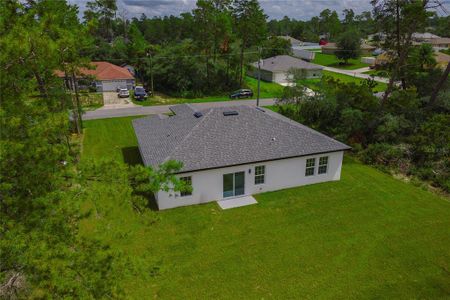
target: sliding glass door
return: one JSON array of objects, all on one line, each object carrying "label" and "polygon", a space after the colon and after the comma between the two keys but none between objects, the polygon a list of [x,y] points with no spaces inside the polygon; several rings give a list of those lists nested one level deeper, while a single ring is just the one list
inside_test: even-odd
[{"label": "sliding glass door", "polygon": [[225,174],[223,176],[223,198],[235,196],[244,195],[245,191],[245,172],[235,172],[237,173],[233,173]]}]

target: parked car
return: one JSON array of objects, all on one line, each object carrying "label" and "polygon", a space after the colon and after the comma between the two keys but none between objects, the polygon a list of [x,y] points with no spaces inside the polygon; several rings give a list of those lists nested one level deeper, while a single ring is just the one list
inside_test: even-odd
[{"label": "parked car", "polygon": [[243,98],[248,98],[253,96],[253,94],[252,90],[248,89],[241,89],[234,92],[228,96],[232,99]]},{"label": "parked car", "polygon": [[121,91],[119,90],[125,89],[127,88],[123,86],[120,86],[116,88],[116,92],[118,93]]},{"label": "parked car", "polygon": [[148,96],[148,95],[145,89],[141,86],[136,86],[134,90],[134,96],[136,100],[145,100]]},{"label": "parked car", "polygon": [[121,88],[118,93],[118,97],[121,98],[128,98],[130,94],[129,95],[129,91],[125,88]]}]

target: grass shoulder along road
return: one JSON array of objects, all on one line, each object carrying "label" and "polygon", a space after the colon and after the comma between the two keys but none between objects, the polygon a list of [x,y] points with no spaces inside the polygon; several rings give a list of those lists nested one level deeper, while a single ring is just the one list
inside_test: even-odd
[{"label": "grass shoulder along road", "polygon": [[[153,97],[149,97],[144,101],[140,101],[132,100],[134,104],[146,106],[161,105],[166,105],[188,103],[197,103],[212,102],[225,101],[230,100],[229,93],[227,94],[217,95],[198,98],[180,98],[170,97],[165,95],[157,94]],[[281,96],[284,87],[276,83],[261,81],[260,88],[260,98],[276,98]],[[244,84],[245,88],[249,88],[253,91],[254,95],[251,99],[256,99],[257,87],[257,79],[246,76],[244,79]]]},{"label": "grass shoulder along road", "polygon": [[[272,297],[284,299],[293,298],[447,298],[450,293],[450,203],[445,199],[350,159],[344,161],[341,181],[311,185],[256,195],[257,205],[223,211],[214,203],[179,208],[147,214],[139,214],[120,198],[111,197],[107,190],[95,196],[95,206],[98,212],[82,222],[79,234],[105,241],[129,258],[128,263],[135,270],[123,279],[126,296],[131,299],[148,298],[177,299],[206,298],[247,298],[258,299]],[[129,149],[137,149],[137,142],[131,124],[132,117],[87,121],[82,158],[102,159],[107,158],[128,162]],[[84,208],[95,207],[89,201]]]},{"label": "grass shoulder along road", "polygon": [[319,53],[315,52],[315,59],[311,62],[313,63],[328,67],[332,67],[342,69],[348,70],[352,70],[370,66],[368,65],[370,64],[363,63],[359,60],[362,58],[358,57],[357,59],[351,59],[349,60],[347,65],[342,64],[342,61],[338,59],[335,55],[331,54],[327,54]]}]

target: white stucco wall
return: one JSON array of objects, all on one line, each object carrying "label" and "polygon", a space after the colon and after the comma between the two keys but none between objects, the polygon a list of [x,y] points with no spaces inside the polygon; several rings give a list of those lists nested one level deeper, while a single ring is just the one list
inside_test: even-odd
[{"label": "white stucco wall", "polygon": [[[249,164],[237,166],[193,172],[180,174],[180,177],[191,176],[193,189],[192,195],[181,197],[177,192],[160,192],[155,195],[156,200],[160,209],[165,209],[189,205],[211,202],[223,199],[223,174],[245,171],[245,195],[248,195],[287,188],[322,182],[339,180],[340,176],[343,157],[343,151],[329,153],[279,160],[253,164]],[[265,183],[260,185],[254,185],[255,170],[255,166],[265,165]],[[305,176],[306,159],[316,157],[315,176]],[[328,156],[328,168],[327,173],[318,175],[318,171],[319,157]]]},{"label": "white stucco wall", "polygon": [[134,85],[134,79],[123,79],[118,80],[108,80],[96,81],[97,91],[101,92],[106,91],[116,91],[117,88],[125,88],[125,87],[129,90],[133,89]]},{"label": "white stucco wall", "polygon": [[[287,72],[272,72],[264,70],[261,70],[261,80],[269,82],[274,82],[284,84],[282,83],[292,82],[293,76],[292,74],[288,74]],[[320,70],[306,70],[303,75],[307,78],[321,78],[322,76],[322,71]],[[252,77],[254,78],[258,78],[258,70],[256,69],[252,69],[247,71],[247,75]]]}]

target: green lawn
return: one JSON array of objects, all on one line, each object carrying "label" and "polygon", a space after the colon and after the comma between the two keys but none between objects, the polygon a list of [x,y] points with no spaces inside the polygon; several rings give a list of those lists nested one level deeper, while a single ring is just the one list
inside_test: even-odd
[{"label": "green lawn", "polygon": [[371,70],[363,73],[366,74],[373,75],[375,76],[388,78],[389,77],[389,73],[388,71],[380,70]]},{"label": "green lawn", "polygon": [[137,117],[133,117],[113,118],[105,119],[84,121],[84,132],[82,158],[103,159],[111,159],[127,163],[133,164],[141,162],[140,154],[137,145],[137,140],[132,125],[131,121]]},{"label": "green lawn", "polygon": [[324,54],[316,52],[315,55],[315,59],[312,61],[313,63],[329,67],[333,67],[341,69],[345,69],[350,70],[357,69],[370,66],[367,64],[361,62],[359,57],[356,59],[351,59],[348,61],[348,65],[344,65],[340,63],[343,62],[335,57],[337,56],[330,54]]},{"label": "green lawn", "polygon": [[[82,223],[81,234],[98,238],[110,242],[112,246],[131,258],[128,263],[135,271],[124,279],[127,297],[131,299],[161,298],[166,299],[233,299],[370,298],[374,299],[449,298],[450,291],[450,201],[394,178],[350,159],[345,159],[341,181],[313,185],[256,195],[259,204],[225,211],[220,210],[216,203],[186,207],[142,215],[133,211],[128,203],[105,195],[97,195],[95,206],[99,213]],[[83,158],[111,157],[123,161],[130,153],[122,150],[136,148],[136,141],[130,125],[131,117],[104,120],[86,121],[86,135],[84,141]]]},{"label": "green lawn", "polygon": [[[352,82],[358,84],[365,80],[365,79],[358,78],[351,76],[343,74],[327,71],[322,71],[323,75],[326,76],[332,77],[339,80],[344,83],[350,83]],[[299,82],[313,90],[317,91],[321,89],[321,79],[304,79]],[[375,92],[385,91],[387,87],[387,83],[377,82],[377,86],[374,89]]]},{"label": "green lawn", "polygon": [[[146,106],[161,105],[178,104],[185,103],[198,103],[209,102],[226,101],[230,100],[229,95],[232,91],[229,93],[224,93],[226,94],[191,99],[193,98],[177,98],[166,96],[167,95],[156,94],[155,97],[150,97],[144,101],[137,101],[133,100],[133,103],[140,105]],[[284,86],[274,83],[261,81],[260,90],[260,98],[273,98],[280,97]],[[257,87],[257,79],[246,76],[244,79],[244,84],[245,88],[250,88],[254,93],[254,97],[251,99],[256,99]]]}]

